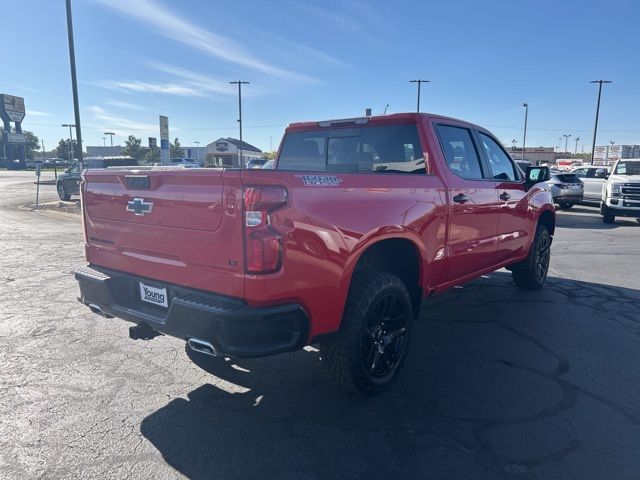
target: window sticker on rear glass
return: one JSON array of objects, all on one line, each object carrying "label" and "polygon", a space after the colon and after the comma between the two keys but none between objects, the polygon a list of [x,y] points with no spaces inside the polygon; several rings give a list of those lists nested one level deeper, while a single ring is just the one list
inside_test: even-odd
[{"label": "window sticker on rear glass", "polygon": [[303,182],[304,186],[318,186],[322,187],[327,186],[339,186],[343,180],[335,176],[319,175],[296,175],[297,178],[301,178]]}]

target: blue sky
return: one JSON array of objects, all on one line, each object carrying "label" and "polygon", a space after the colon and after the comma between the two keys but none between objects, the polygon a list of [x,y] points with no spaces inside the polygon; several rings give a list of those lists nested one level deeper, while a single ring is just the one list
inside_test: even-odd
[{"label": "blue sky", "polygon": [[[571,134],[570,145],[590,151],[597,89],[588,81],[602,78],[615,81],[604,89],[598,143],[640,143],[640,36],[637,32],[640,3],[634,0],[586,1],[392,1],[261,1],[73,0],[74,24],[84,145],[102,145],[103,131],[115,130],[114,144],[122,144],[128,133],[141,137],[158,136],[158,114],[169,115],[170,134],[187,146],[198,140],[203,145],[220,137],[237,136],[237,89],[227,82],[240,79],[252,82],[243,89],[244,139],[265,150],[276,147],[288,122],[356,116],[370,106],[375,113],[409,111],[415,110],[416,88],[407,81],[417,77],[432,81],[422,89],[422,110],[467,119],[491,129],[502,141],[522,140],[523,102],[530,104],[527,146],[557,146],[562,134]],[[44,139],[48,150],[67,134],[60,124],[73,121],[64,1],[40,0],[20,1],[0,0],[2,26],[0,92],[24,96],[28,113],[22,125]]]}]

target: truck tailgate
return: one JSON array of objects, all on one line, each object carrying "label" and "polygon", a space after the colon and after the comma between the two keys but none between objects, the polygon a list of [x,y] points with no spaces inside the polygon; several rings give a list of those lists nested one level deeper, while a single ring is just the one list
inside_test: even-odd
[{"label": "truck tailgate", "polygon": [[84,175],[82,193],[86,239],[87,259],[90,264],[135,274],[143,277],[242,298],[244,291],[244,275],[241,209],[241,187],[239,175],[233,171],[217,169],[161,169],[157,170],[87,170]]}]

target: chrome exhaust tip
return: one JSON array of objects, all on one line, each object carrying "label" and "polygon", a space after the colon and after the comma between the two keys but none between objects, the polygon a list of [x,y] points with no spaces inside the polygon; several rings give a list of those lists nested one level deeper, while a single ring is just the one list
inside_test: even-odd
[{"label": "chrome exhaust tip", "polygon": [[207,355],[213,356],[217,356],[218,354],[217,350],[213,346],[212,344],[206,341],[194,338],[189,338],[187,342],[190,349]]},{"label": "chrome exhaust tip", "polygon": [[91,312],[97,314],[106,318],[113,318],[112,316],[104,312],[103,311],[101,307],[95,304],[88,303],[87,305]]}]

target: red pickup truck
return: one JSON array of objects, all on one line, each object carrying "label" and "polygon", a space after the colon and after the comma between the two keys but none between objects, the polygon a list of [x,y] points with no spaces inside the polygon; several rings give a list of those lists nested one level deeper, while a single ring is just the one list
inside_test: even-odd
[{"label": "red pickup truck", "polygon": [[418,317],[422,298],[506,266],[518,288],[539,289],[546,279],[555,224],[553,200],[543,182],[550,177],[547,167],[529,167],[524,175],[490,131],[464,121],[428,114],[404,114],[290,124],[283,138],[274,169],[177,169],[173,168],[86,170],[81,184],[87,266],[75,272],[81,291],[80,301],[96,313],[131,321],[130,337],[148,339],[163,333],[184,339],[192,350],[210,355],[256,357],[297,350],[306,345],[320,343],[323,361],[340,386],[349,391],[372,395],[391,383],[408,352],[413,320]]}]

